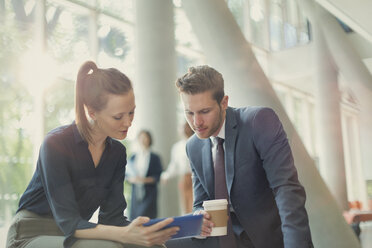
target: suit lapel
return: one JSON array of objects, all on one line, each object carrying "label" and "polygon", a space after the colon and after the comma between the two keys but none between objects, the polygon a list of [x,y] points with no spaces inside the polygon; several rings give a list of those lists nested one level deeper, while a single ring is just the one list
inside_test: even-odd
[{"label": "suit lapel", "polygon": [[226,111],[225,135],[225,167],[226,177],[227,187],[229,195],[231,190],[232,184],[234,177],[234,159],[235,147],[237,135],[237,127],[236,129],[237,124],[233,111],[230,107]]},{"label": "suit lapel", "polygon": [[211,142],[210,139],[206,139],[208,140],[205,140],[204,145],[202,149],[202,164],[207,166],[203,167],[203,172],[205,180],[205,184],[208,190],[208,192],[210,199],[214,199],[214,170],[212,160],[211,146]]}]

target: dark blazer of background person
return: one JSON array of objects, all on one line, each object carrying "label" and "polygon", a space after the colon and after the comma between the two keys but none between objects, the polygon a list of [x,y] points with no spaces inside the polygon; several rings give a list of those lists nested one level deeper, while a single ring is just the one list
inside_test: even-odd
[{"label": "dark blazer of background person", "polygon": [[[304,189],[299,182],[290,147],[281,123],[274,111],[268,108],[251,107],[236,109],[228,107],[226,111],[225,134],[225,157],[227,186],[232,206],[239,223],[252,242],[255,247],[268,247],[272,248],[287,247],[295,248],[304,247],[313,247],[308,222],[307,212],[304,207],[306,197]],[[194,210],[201,209],[204,200],[214,199],[214,173],[210,139],[200,139],[194,134],[187,143],[187,153],[190,160],[193,174],[194,198]]]},{"label": "dark blazer of background person", "polygon": [[[145,177],[152,177],[156,180],[154,183],[148,183],[144,185],[144,195],[143,200],[137,201],[135,195],[137,184],[132,184],[132,190],[130,208],[130,220],[132,220],[139,216],[146,216],[150,218],[157,218],[157,208],[158,188],[158,184],[162,171],[162,167],[160,157],[156,154],[150,151],[150,156],[148,169]],[[135,160],[136,156],[135,154],[130,157],[130,163],[133,164]]]}]

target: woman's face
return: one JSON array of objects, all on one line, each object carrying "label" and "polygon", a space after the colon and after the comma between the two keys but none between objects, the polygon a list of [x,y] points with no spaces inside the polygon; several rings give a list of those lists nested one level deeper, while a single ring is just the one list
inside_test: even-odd
[{"label": "woman's face", "polygon": [[145,148],[149,148],[150,146],[150,139],[148,135],[146,133],[143,132],[139,135],[138,139],[139,137],[139,142],[141,146],[141,147]]},{"label": "woman's face", "polygon": [[129,127],[131,126],[134,117],[135,105],[135,99],[134,94],[132,90],[122,95],[108,94],[107,97],[107,103],[105,108],[97,112],[93,111],[89,113],[92,119],[95,120],[96,125],[95,130],[105,137],[109,136],[109,137],[121,140],[125,139],[127,135]]}]

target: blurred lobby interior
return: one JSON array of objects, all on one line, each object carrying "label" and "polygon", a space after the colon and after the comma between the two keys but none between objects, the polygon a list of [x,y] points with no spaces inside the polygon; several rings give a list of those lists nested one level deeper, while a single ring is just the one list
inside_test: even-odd
[{"label": "blurred lobby interior", "polygon": [[[0,248],[5,240],[8,225],[17,208],[17,203],[33,172],[39,147],[46,133],[59,125],[71,123],[74,118],[74,85],[78,68],[86,60],[95,60],[99,67],[116,67],[128,75],[133,83],[137,104],[135,120],[125,143],[129,147],[139,129],[145,128],[151,131],[155,141],[153,149],[160,154],[164,165],[168,165],[171,147],[180,138],[176,130],[185,118],[174,83],[177,77],[186,73],[188,67],[203,64],[211,65],[223,74],[230,105],[235,107],[253,105],[272,107],[280,117],[289,139],[301,182],[307,193],[307,206],[314,246],[318,248],[372,248],[372,18],[370,13],[372,1],[368,0],[138,0],[0,0],[0,121]],[[180,215],[176,180],[171,180],[169,185],[160,185],[159,212],[160,217]],[[358,213],[370,214],[370,220],[358,222],[361,232],[359,240],[350,226],[350,215]]]}]

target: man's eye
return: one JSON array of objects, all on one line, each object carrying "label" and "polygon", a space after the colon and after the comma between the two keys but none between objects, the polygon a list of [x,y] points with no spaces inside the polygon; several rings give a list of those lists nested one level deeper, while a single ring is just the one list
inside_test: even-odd
[{"label": "man's eye", "polygon": [[204,110],[200,112],[203,114],[209,113],[209,111],[211,110]]},{"label": "man's eye", "polygon": [[186,115],[193,115],[193,112],[186,112]]},{"label": "man's eye", "polygon": [[119,117],[117,116],[112,117],[116,120],[121,120],[122,118],[122,116]]}]

